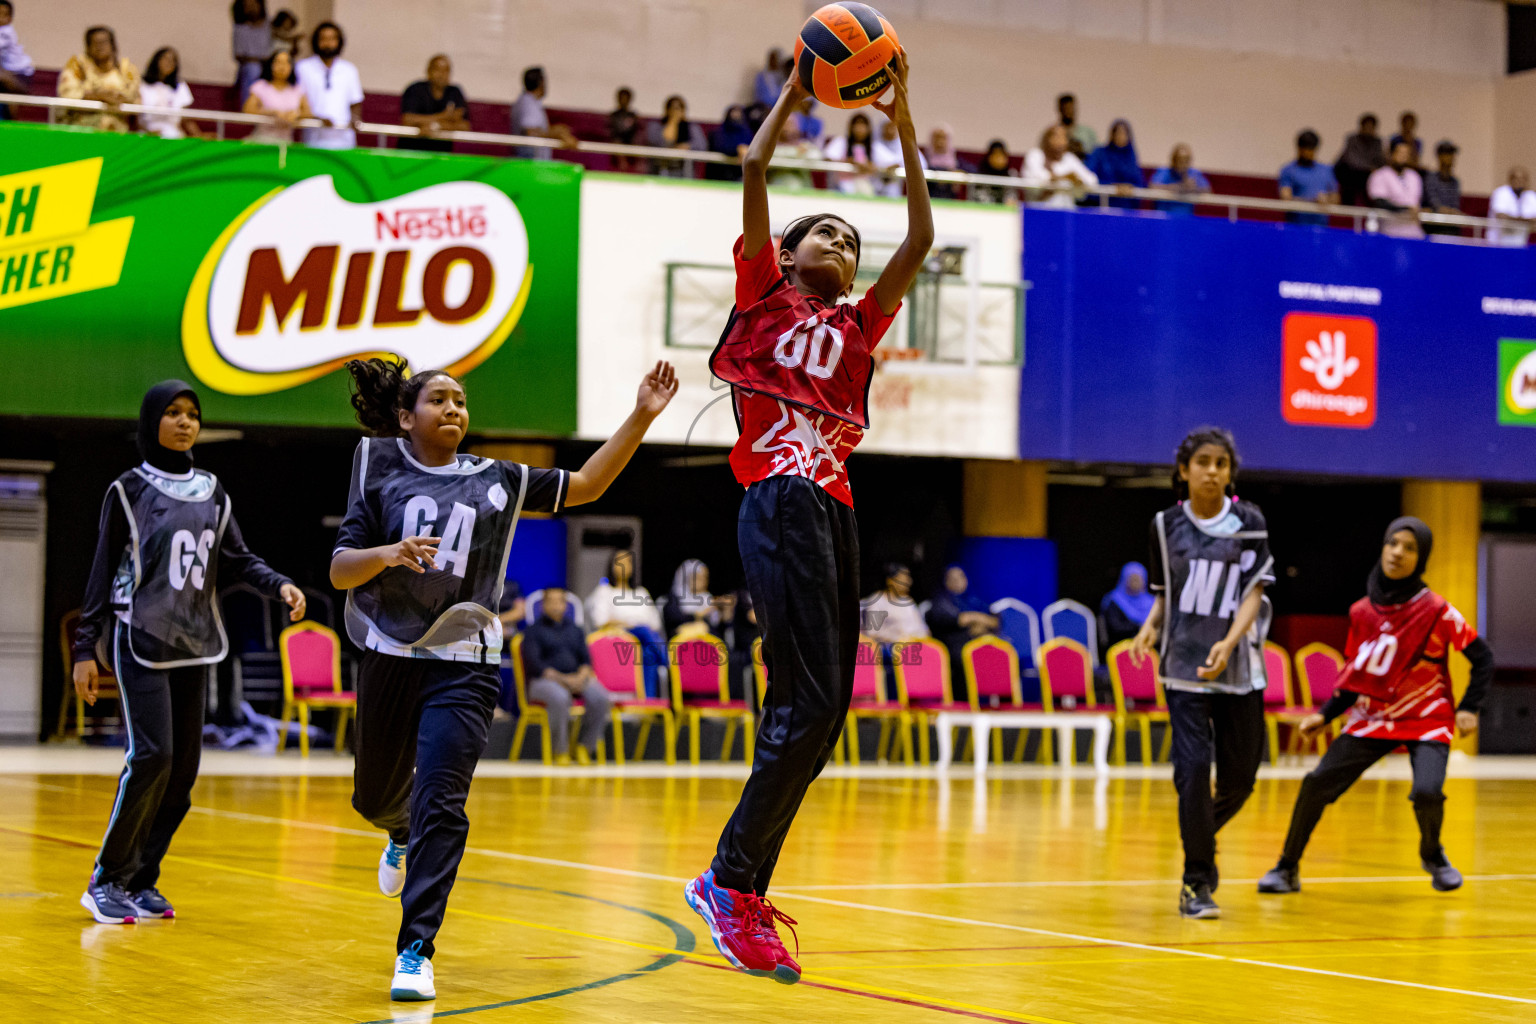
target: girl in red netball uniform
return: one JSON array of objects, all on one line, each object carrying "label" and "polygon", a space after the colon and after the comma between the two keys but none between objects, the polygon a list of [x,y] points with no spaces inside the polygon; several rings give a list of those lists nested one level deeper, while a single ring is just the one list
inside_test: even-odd
[{"label": "girl in red netball uniform", "polygon": [[[1373,763],[1400,747],[1407,747],[1414,777],[1410,797],[1419,826],[1421,863],[1437,891],[1459,889],[1463,878],[1449,862],[1440,843],[1446,766],[1454,733],[1471,734],[1478,728],[1478,710],[1494,672],[1492,649],[1454,607],[1424,584],[1422,576],[1432,548],[1430,527],[1414,517],[1401,517],[1389,525],[1380,557],[1368,580],[1368,596],[1351,606],[1346,668],[1334,697],[1299,726],[1304,736],[1313,737],[1332,719],[1349,710],[1344,731],[1302,783],[1281,860],[1259,883],[1260,893],[1292,893],[1300,890],[1299,860],[1325,808],[1340,797]],[[1452,650],[1460,650],[1472,664],[1470,683],[1459,704],[1455,704],[1447,661]]]},{"label": "girl in red netball uniform", "polygon": [[845,461],[868,425],[867,397],[873,365],[872,352],[890,326],[934,239],[932,217],[907,99],[905,53],[897,52],[891,102],[874,106],[897,124],[907,178],[908,233],[876,282],[857,303],[840,303],[852,290],[860,253],[860,233],[840,216],[818,213],[791,223],[776,246],[771,238],[766,169],[782,128],[808,94],[793,71],[743,161],[744,230],[735,247],[736,309],[710,361],[714,374],[732,385],[740,437],[729,458],[737,480],[748,488],[739,514],[738,539],[750,596],[763,633],[769,688],[762,712],[752,773],[722,835],[711,867],[686,887],[687,902],[709,924],[714,942],[729,962],[747,972],[794,984],[801,972],[776,934],[775,919],[794,924],[764,899],[779,852],[806,790],[832,754],[850,703],[860,626],[858,537]]}]

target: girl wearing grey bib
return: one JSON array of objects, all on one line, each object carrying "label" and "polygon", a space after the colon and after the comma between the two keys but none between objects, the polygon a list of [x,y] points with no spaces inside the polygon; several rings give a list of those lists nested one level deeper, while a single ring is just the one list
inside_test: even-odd
[{"label": "girl wearing grey bib", "polygon": [[187,383],[174,379],[152,386],[142,402],[137,439],[143,463],[114,480],[103,503],[96,551],[73,644],[75,691],[88,703],[95,704],[99,662],[113,666],[129,737],[126,761],[101,849],[81,903],[99,923],[121,924],[147,917],[173,918],[173,906],[156,888],[162,858],[191,804],[190,793],[198,774],[209,666],[224,659],[229,646],[219,612],[216,581],[239,580],[288,604],[294,621],[303,617],[306,602],[300,589],[249,551],[234,520],[230,499],[213,473],[194,469],[189,451],[199,432],[201,412],[197,396]]},{"label": "girl wearing grey bib", "polygon": [[[1169,710],[1175,785],[1178,792],[1180,828],[1185,858],[1179,913],[1188,918],[1217,918],[1220,912],[1212,896],[1219,880],[1216,864],[1216,832],[1242,808],[1252,790],[1264,749],[1263,696],[1265,685],[1263,646],[1269,623],[1263,588],[1274,581],[1266,521],[1256,505],[1236,499],[1233,484],[1239,460],[1231,433],[1209,426],[1190,433],[1177,449],[1174,486],[1182,501],[1156,515],[1152,523],[1148,581],[1156,597],[1151,612],[1135,638],[1133,656],[1139,660],[1156,647]],[[1213,761],[1217,769],[1214,797],[1210,780]]]}]

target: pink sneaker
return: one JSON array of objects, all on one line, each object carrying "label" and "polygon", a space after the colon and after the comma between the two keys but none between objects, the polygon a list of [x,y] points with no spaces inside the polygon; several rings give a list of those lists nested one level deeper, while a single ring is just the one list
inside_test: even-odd
[{"label": "pink sneaker", "polygon": [[777,933],[774,923],[775,918],[793,926],[794,922],[754,894],[740,892],[716,885],[711,869],[685,886],[685,898],[690,906],[708,924],[715,946],[733,966],[753,976],[770,977],[784,984],[792,984],[800,980],[800,967],[788,955]]}]

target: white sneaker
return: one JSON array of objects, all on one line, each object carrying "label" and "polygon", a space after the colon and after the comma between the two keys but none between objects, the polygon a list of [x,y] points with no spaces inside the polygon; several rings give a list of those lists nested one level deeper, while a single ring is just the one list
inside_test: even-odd
[{"label": "white sneaker", "polygon": [[434,973],[431,960],[418,953],[422,942],[418,940],[397,956],[395,971],[391,986],[391,999],[395,1001],[423,1001],[435,999]]},{"label": "white sneaker", "polygon": [[406,874],[406,860],[407,846],[395,844],[391,838],[387,843],[379,861],[378,874],[378,883],[381,893],[388,897],[398,897],[403,890]]}]

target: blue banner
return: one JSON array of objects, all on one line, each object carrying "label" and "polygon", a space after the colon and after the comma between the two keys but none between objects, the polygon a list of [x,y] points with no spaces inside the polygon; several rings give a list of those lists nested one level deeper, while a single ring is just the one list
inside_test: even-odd
[{"label": "blue banner", "polygon": [[1177,441],[1192,427],[1211,422],[1234,430],[1246,465],[1254,468],[1363,476],[1536,481],[1536,251],[1370,236],[1306,226],[1031,209],[1024,212],[1024,277],[1030,284],[1020,415],[1020,456],[1031,459],[1168,464]]}]

